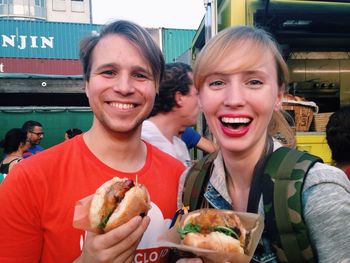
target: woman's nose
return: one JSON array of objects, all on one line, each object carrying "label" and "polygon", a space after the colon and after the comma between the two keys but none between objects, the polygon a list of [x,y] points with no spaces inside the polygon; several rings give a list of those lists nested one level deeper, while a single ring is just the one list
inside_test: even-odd
[{"label": "woman's nose", "polygon": [[226,106],[235,107],[244,105],[246,100],[245,101],[245,96],[243,88],[238,84],[233,84],[229,86],[226,91],[224,103]]}]

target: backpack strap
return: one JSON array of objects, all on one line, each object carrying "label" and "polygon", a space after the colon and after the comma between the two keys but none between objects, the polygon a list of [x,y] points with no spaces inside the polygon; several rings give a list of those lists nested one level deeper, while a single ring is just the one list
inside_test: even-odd
[{"label": "backpack strap", "polygon": [[[304,180],[310,168],[317,162],[323,162],[320,158],[312,155],[308,153],[285,147],[281,147],[272,154],[267,163],[265,169],[265,174],[274,182],[267,187],[264,187],[263,193],[264,201],[264,205],[267,227],[268,232],[272,230],[272,241],[275,237],[277,247],[281,248],[276,254],[283,253],[288,262],[312,262],[315,256],[312,250],[308,236],[307,228],[303,221],[302,215],[301,196]],[[271,197],[273,192],[273,200]]]},{"label": "backpack strap", "polygon": [[190,211],[198,209],[201,205],[203,200],[203,195],[210,176],[210,171],[213,165],[213,162],[217,156],[217,152],[215,152],[205,156],[205,157],[192,166],[188,172],[185,181],[182,201],[183,201],[184,206],[189,206]]}]

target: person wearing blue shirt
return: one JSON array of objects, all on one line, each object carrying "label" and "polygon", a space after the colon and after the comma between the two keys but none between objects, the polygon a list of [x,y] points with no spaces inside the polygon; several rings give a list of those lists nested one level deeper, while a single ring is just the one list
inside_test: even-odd
[{"label": "person wearing blue shirt", "polygon": [[44,150],[44,148],[39,145],[41,141],[44,136],[43,128],[42,124],[36,121],[30,120],[28,121],[27,121],[22,125],[22,129],[26,131],[27,133],[27,139],[30,143],[30,147],[25,153],[24,151],[23,157],[26,158],[32,155]]},{"label": "person wearing blue shirt", "polygon": [[188,149],[192,149],[192,148],[196,147],[203,151],[207,153],[211,153],[217,150],[217,145],[212,141],[202,136],[191,126],[188,126],[181,135],[181,139],[184,141]]}]

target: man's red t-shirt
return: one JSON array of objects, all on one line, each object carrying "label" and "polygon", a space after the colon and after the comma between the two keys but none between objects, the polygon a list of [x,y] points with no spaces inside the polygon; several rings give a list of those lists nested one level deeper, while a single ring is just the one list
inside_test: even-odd
[{"label": "man's red t-shirt", "polygon": [[115,176],[129,178],[135,180],[137,174],[138,182],[146,186],[150,194],[152,208],[149,213],[151,222],[138,248],[134,262],[166,262],[167,248],[157,248],[156,240],[159,234],[169,226],[172,217],[176,210],[177,191],[179,178],[185,168],[181,162],[147,143],[147,159],[143,168],[135,173],[125,173],[112,169],[95,157],[85,144],[82,136],[78,136],[63,143],[48,149],[41,153],[24,160],[15,167],[0,186],[0,262],[71,262],[79,256],[84,242],[86,232],[72,227],[74,208],[77,201],[94,193],[98,187]]}]

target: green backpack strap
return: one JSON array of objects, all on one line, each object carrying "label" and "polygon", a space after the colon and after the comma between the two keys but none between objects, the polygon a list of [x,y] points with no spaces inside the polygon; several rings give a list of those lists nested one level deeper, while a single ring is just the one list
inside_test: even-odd
[{"label": "green backpack strap", "polygon": [[210,175],[209,170],[211,169],[213,162],[217,155],[217,152],[215,152],[205,156],[205,157],[192,166],[188,172],[187,175],[184,186],[183,197],[183,206],[189,206],[190,211],[200,208],[202,201],[204,191],[209,179]]},{"label": "green backpack strap", "polygon": [[[277,255],[283,253],[282,262],[314,262],[315,258],[310,243],[306,226],[303,221],[302,214],[302,191],[304,180],[310,168],[317,162],[323,162],[320,158],[312,155],[308,153],[285,147],[282,147],[272,153],[265,167],[265,174],[269,175],[273,183],[273,201],[274,219],[268,218],[272,214],[268,212],[271,206],[267,205],[264,199],[265,214],[268,214],[267,220],[271,222],[275,222],[279,237],[277,244]],[[266,192],[265,190],[263,193],[265,199]]]}]

